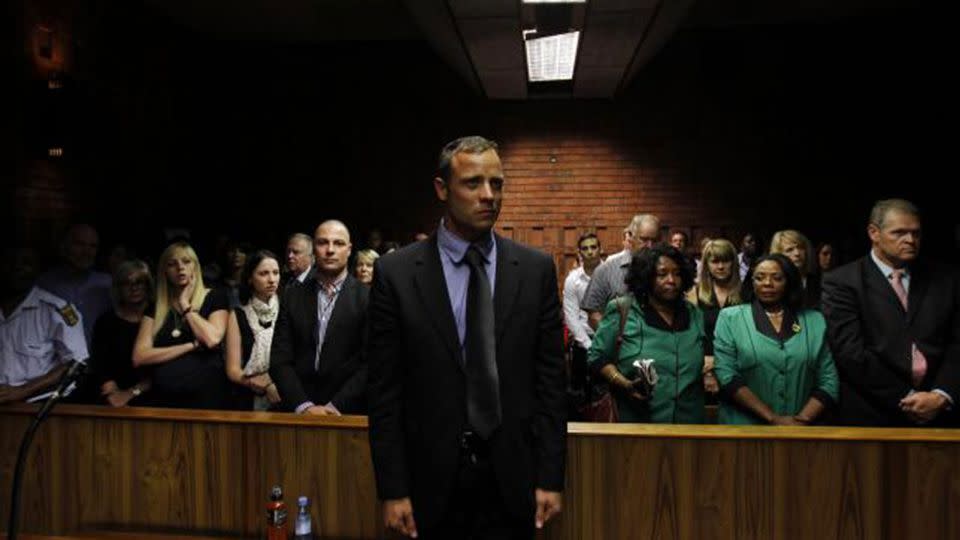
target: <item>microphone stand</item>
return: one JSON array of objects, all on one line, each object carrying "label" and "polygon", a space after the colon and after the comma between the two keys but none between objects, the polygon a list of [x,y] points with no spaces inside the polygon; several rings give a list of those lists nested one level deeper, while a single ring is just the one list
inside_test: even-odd
[{"label": "microphone stand", "polygon": [[20,489],[22,482],[22,476],[27,454],[36,432],[43,421],[49,414],[57,403],[70,392],[70,387],[83,373],[87,366],[83,362],[73,361],[62,377],[57,388],[43,404],[24,434],[18,453],[15,470],[11,498],[11,505],[7,533],[7,540],[16,540],[18,536],[20,496]]}]

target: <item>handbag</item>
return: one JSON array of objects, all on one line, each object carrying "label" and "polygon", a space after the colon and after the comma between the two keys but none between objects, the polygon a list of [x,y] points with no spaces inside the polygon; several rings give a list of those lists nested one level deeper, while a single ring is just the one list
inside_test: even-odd
[{"label": "handbag", "polygon": [[[597,395],[596,399],[590,400],[577,411],[581,419],[588,422],[609,423],[618,423],[619,416],[616,402],[609,389],[608,385],[604,382],[591,384],[589,390],[592,395]],[[628,297],[622,297],[616,300],[620,316],[620,323],[614,349],[614,358],[619,358],[625,326],[632,300]]]}]

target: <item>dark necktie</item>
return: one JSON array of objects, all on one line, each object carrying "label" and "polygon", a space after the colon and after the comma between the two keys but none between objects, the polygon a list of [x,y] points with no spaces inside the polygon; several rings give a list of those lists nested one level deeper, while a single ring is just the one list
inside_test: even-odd
[{"label": "dark necktie", "polygon": [[466,352],[465,364],[467,395],[467,405],[468,421],[471,427],[480,437],[487,439],[499,425],[501,421],[501,410],[498,372],[496,363],[494,321],[494,311],[490,284],[485,269],[482,255],[476,246],[471,245],[464,258],[470,268],[470,278],[467,299],[465,348]]}]

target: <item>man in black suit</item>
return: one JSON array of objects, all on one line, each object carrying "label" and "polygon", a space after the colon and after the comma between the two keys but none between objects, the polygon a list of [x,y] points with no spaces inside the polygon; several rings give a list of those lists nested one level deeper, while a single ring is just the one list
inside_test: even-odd
[{"label": "man in black suit", "polygon": [[366,361],[364,351],[365,345],[368,290],[348,273],[347,264],[351,251],[350,234],[344,223],[331,220],[319,225],[314,235],[315,277],[298,286],[288,287],[282,296],[271,348],[270,376],[276,385],[284,408],[300,413],[323,415],[332,414],[361,414],[365,413]]},{"label": "man in black suit", "polygon": [[826,274],[823,279],[823,311],[828,323],[828,337],[841,378],[840,401],[837,413],[837,423],[864,426],[956,425],[957,419],[955,399],[960,399],[960,285],[956,272],[919,258],[921,223],[918,209],[906,200],[892,199],[877,202],[872,210],[867,231],[873,247],[867,256]]},{"label": "man in black suit", "polygon": [[534,530],[560,511],[565,458],[565,386],[562,357],[562,328],[555,268],[550,257],[492,233],[502,204],[504,179],[496,144],[480,137],[463,137],[444,146],[433,186],[446,211],[436,234],[377,260],[370,300],[370,440],[377,485],[387,526],[409,536],[425,538],[532,538]]},{"label": "man in black suit", "polygon": [[315,278],[315,271],[313,249],[313,239],[308,235],[301,233],[295,233],[289,237],[286,250],[286,260],[284,276],[284,288],[291,286],[297,286]]}]

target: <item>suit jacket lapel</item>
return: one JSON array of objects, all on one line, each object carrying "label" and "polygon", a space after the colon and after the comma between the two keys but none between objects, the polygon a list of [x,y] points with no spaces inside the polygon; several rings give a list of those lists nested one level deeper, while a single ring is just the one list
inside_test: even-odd
[{"label": "suit jacket lapel", "polygon": [[305,312],[303,316],[307,317],[310,322],[307,326],[310,330],[310,343],[312,343],[312,348],[315,352],[319,346],[318,339],[319,322],[318,319],[318,300],[317,296],[319,289],[316,279],[312,278],[309,281],[305,281],[302,285],[305,292]]},{"label": "suit jacket lapel", "polygon": [[[336,334],[335,325],[339,324],[339,321],[350,314],[353,309],[353,305],[351,300],[353,288],[357,286],[359,282],[351,275],[348,273],[342,285],[336,301],[330,314],[330,318],[327,323],[327,328],[325,336],[325,342],[329,336]],[[318,334],[319,321],[317,324],[315,334]],[[317,295],[314,295],[314,302],[317,303]]]},{"label": "suit jacket lapel", "polygon": [[908,292],[908,312],[907,317],[908,323],[911,323],[920,309],[923,300],[926,296],[926,292],[929,281],[926,277],[920,264],[918,264],[911,270],[910,279],[910,288]]},{"label": "suit jacket lapel", "polygon": [[496,280],[494,290],[495,332],[497,343],[501,343],[501,338],[519,290],[522,278],[518,268],[519,262],[509,242],[495,234],[497,245]]},{"label": "suit jacket lapel", "polygon": [[[863,259],[863,271],[865,283],[879,292],[880,297],[890,304],[892,308],[897,310],[900,314],[907,315],[889,280],[883,274],[869,255]],[[908,305],[910,304],[908,298]]]},{"label": "suit jacket lapel", "polygon": [[417,269],[414,276],[415,286],[425,309],[426,317],[434,326],[451,353],[461,367],[460,356],[460,342],[454,318],[438,247],[436,233],[434,233],[427,242],[423,243],[415,262]]}]

